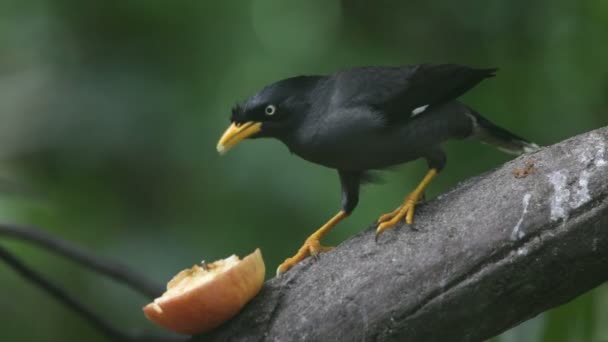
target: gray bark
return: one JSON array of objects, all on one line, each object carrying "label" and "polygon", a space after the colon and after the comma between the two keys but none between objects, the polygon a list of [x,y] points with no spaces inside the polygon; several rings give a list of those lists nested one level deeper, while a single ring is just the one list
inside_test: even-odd
[{"label": "gray bark", "polygon": [[480,341],[498,334],[548,309],[567,302],[608,280],[608,126],[520,157],[491,172],[468,180],[435,199],[417,207],[414,227],[400,226],[385,233],[374,243],[374,225],[316,259],[309,258],[282,276],[268,281],[259,295],[236,317],[209,335],[194,337],[193,340],[230,341]]}]

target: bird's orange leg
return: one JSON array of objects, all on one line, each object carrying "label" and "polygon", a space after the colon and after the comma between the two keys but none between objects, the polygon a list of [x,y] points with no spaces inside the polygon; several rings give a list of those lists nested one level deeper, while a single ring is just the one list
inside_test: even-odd
[{"label": "bird's orange leg", "polygon": [[304,259],[309,255],[316,256],[321,252],[330,251],[334,247],[324,246],[320,245],[320,239],[324,236],[337,224],[348,215],[345,211],[341,211],[337,214],[325,224],[306,239],[302,247],[298,250],[296,254],[290,258],[287,258],[277,269],[277,276],[285,272]]},{"label": "bird's orange leg", "polygon": [[416,189],[407,196],[402,204],[398,208],[391,212],[383,215],[378,219],[378,224],[376,232],[376,239],[383,231],[396,225],[399,221],[405,217],[406,224],[412,224],[416,205],[417,203],[423,195],[424,191],[431,181],[438,173],[437,169],[432,168],[427,173]]}]

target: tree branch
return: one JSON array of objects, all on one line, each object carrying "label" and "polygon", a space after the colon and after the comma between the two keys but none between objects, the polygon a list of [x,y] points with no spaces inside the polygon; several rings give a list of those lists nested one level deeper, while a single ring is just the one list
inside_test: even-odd
[{"label": "tree branch", "polygon": [[433,200],[417,207],[414,230],[404,225],[386,232],[374,243],[374,226],[351,238],[317,260],[308,259],[281,277],[268,281],[259,295],[235,318],[210,335],[195,337],[191,340],[239,341],[480,341],[500,333],[548,309],[564,303],[608,280],[608,133],[607,127],[572,138],[533,154],[522,156],[489,173],[471,179]]},{"label": "tree branch", "polygon": [[49,250],[54,253],[59,254],[71,259],[96,272],[107,276],[126,285],[152,299],[161,295],[165,290],[164,286],[156,283],[124,265],[120,263],[103,258],[64,240],[52,236],[44,231],[39,229],[4,223],[0,223],[0,235],[17,238],[34,243]]}]

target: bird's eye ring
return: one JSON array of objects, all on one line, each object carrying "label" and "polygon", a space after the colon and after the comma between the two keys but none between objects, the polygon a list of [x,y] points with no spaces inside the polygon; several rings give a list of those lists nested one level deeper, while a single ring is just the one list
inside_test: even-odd
[{"label": "bird's eye ring", "polygon": [[265,109],[265,114],[269,116],[274,115],[276,111],[276,106],[272,105],[268,105]]}]

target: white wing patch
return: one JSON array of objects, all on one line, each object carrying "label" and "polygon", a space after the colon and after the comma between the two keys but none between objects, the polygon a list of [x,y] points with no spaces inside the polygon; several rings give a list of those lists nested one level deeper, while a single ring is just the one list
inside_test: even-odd
[{"label": "white wing patch", "polygon": [[429,105],[423,105],[425,106],[421,106],[414,109],[412,111],[411,117],[413,117],[420,114],[426,110]]}]

